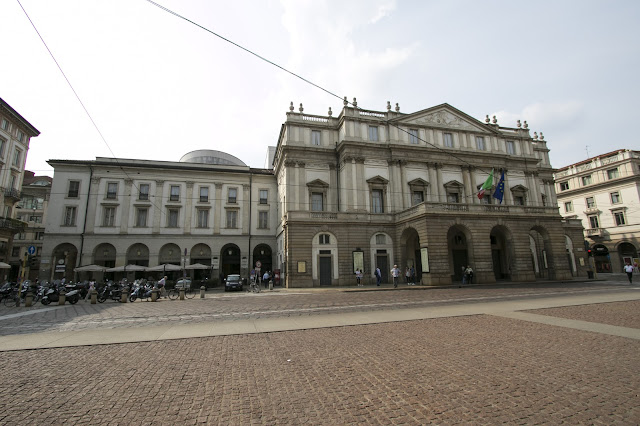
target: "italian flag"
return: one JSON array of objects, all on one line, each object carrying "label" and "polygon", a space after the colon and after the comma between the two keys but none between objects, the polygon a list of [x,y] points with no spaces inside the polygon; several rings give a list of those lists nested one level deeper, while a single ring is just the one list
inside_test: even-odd
[{"label": "italian flag", "polygon": [[477,195],[479,199],[482,199],[484,195],[487,190],[491,190],[493,183],[493,176],[494,170],[492,169],[488,177],[482,186],[480,190]]}]

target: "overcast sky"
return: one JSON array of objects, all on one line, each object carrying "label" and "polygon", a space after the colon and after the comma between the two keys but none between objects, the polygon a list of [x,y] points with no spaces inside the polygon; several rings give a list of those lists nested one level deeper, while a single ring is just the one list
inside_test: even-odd
[{"label": "overcast sky", "polygon": [[[261,0],[249,1],[157,0],[162,5],[341,96],[356,97],[360,108],[384,111],[389,100],[407,114],[446,102],[483,122],[485,115],[497,115],[499,124],[515,127],[517,119],[527,120],[531,130],[544,133],[554,167],[561,167],[584,159],[593,156],[620,148],[640,149],[636,128],[640,95],[640,1],[526,1]],[[28,150],[27,169],[52,176],[49,159],[93,160],[97,156],[175,161],[194,149],[213,149],[228,152],[253,167],[263,167],[268,145],[275,145],[290,102],[303,103],[305,113],[326,115],[329,106],[337,117],[342,107],[341,100],[304,82],[144,0],[4,0],[0,2],[0,96],[41,132]],[[20,7],[21,2],[107,141],[102,140]]]}]

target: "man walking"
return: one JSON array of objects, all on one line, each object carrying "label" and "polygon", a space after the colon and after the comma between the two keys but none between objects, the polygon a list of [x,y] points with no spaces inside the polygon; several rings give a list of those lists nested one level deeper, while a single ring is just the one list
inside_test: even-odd
[{"label": "man walking", "polygon": [[629,281],[629,283],[632,283],[632,276],[634,268],[630,263],[626,263],[624,269],[628,277]]},{"label": "man walking", "polygon": [[398,279],[401,272],[397,265],[394,265],[394,267],[391,271],[391,273],[393,277],[394,288],[397,288],[398,284]]},{"label": "man walking", "polygon": [[378,286],[380,286],[381,282],[381,272],[379,267],[376,267],[374,274],[375,274],[376,278],[377,287]]}]

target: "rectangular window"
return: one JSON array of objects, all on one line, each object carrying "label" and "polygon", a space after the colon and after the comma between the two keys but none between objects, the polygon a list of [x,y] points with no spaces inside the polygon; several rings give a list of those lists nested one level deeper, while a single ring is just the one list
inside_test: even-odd
[{"label": "rectangular window", "polygon": [[377,141],[379,140],[378,135],[378,127],[376,126],[369,126],[368,130],[369,132],[369,141]]},{"label": "rectangular window", "polygon": [[233,229],[237,228],[237,211],[233,210],[228,210],[226,213],[227,224],[227,228]]},{"label": "rectangular window", "polygon": [[171,228],[178,228],[179,210],[177,209],[168,209],[168,224],[167,226]]},{"label": "rectangular window", "polygon": [[140,184],[139,187],[139,195],[138,199],[144,201],[149,200],[149,193],[150,185],[148,184]]},{"label": "rectangular window", "polygon": [[514,141],[506,141],[506,150],[508,154],[513,155],[515,154],[515,145]]},{"label": "rectangular window", "polygon": [[70,206],[65,208],[65,213],[63,225],[66,226],[75,226],[76,220],[76,215],[77,209],[74,205],[73,207]]},{"label": "rectangular window", "polygon": [[572,202],[565,202],[564,204],[565,212],[573,212],[573,207]]},{"label": "rectangular window", "polygon": [[618,168],[614,168],[614,169],[607,170],[607,173],[608,179],[614,179],[619,177],[619,173]]},{"label": "rectangular window", "polygon": [[170,188],[170,201],[179,201],[180,199],[180,186],[178,185],[171,185]]},{"label": "rectangular window", "polygon": [[17,137],[19,142],[23,142],[24,140],[24,133],[22,131],[18,130],[17,135]]},{"label": "rectangular window", "polygon": [[599,223],[598,216],[596,215],[591,215],[593,216],[588,216],[590,227],[591,229],[595,229],[599,228]]},{"label": "rectangular window", "polygon": [[521,206],[525,205],[525,200],[524,196],[514,196],[514,203],[515,205],[519,205]]},{"label": "rectangular window", "polygon": [[416,129],[409,129],[409,139],[411,144],[419,144],[418,130]]},{"label": "rectangular window", "polygon": [[12,189],[17,189],[16,186],[17,177],[16,176],[12,174],[10,178],[9,188]]},{"label": "rectangular window", "polygon": [[106,207],[104,208],[103,221],[103,226],[106,227],[111,227],[115,226],[115,218],[116,208],[114,207]]},{"label": "rectangular window", "polygon": [[314,192],[311,196],[312,198],[312,205],[311,207],[312,211],[322,211],[324,210],[323,205],[323,193]]},{"label": "rectangular window", "polygon": [[312,130],[311,135],[311,144],[314,145],[319,146],[321,143],[321,132],[316,130]]},{"label": "rectangular window", "polygon": [[480,136],[476,136],[476,144],[477,150],[485,151],[485,142],[484,137]]},{"label": "rectangular window", "polygon": [[20,150],[16,149],[14,153],[13,166],[18,167],[20,167],[21,163],[21,156],[22,152]]},{"label": "rectangular window", "polygon": [[413,191],[412,194],[412,205],[416,205],[422,203],[424,200],[424,195],[423,191]]},{"label": "rectangular window", "polygon": [[319,237],[319,244],[324,244],[322,245],[329,244],[330,244],[330,234],[320,234]]},{"label": "rectangular window", "polygon": [[35,235],[35,239],[38,240],[43,240],[44,238],[44,234],[46,233],[42,232],[36,232]]},{"label": "rectangular window", "polygon": [[259,211],[258,214],[258,228],[261,229],[267,229],[268,227],[268,212],[266,211]]},{"label": "rectangular window", "polygon": [[6,140],[2,138],[0,138],[0,158],[4,158],[4,152],[6,144]]},{"label": "rectangular window", "polygon": [[586,176],[583,176],[582,179],[582,185],[585,186],[590,185],[592,182],[592,176],[590,175]]},{"label": "rectangular window", "polygon": [[376,245],[382,245],[386,244],[386,235],[384,234],[376,234],[375,238],[376,240]]},{"label": "rectangular window", "polygon": [[208,228],[209,210],[207,209],[200,209],[198,210],[197,211],[197,227],[200,228]]},{"label": "rectangular window", "polygon": [[615,191],[617,192],[610,193],[611,201],[612,204],[617,204],[621,203],[621,199],[619,193],[619,192]]},{"label": "rectangular window", "polygon": [[200,202],[205,203],[207,203],[209,200],[209,187],[201,187],[199,188],[200,194]]},{"label": "rectangular window", "polygon": [[453,146],[453,137],[451,133],[444,133],[444,146],[447,147],[452,148]]},{"label": "rectangular window", "polygon": [[567,181],[565,182],[560,182],[559,184],[561,192],[569,189],[569,182]]},{"label": "rectangular window", "polygon": [[595,208],[595,201],[593,197],[587,197],[585,200],[587,208]]},{"label": "rectangular window", "polygon": [[7,131],[9,126],[9,124],[7,120],[6,119],[2,119],[1,124],[1,129]]},{"label": "rectangular window", "polygon": [[136,227],[147,227],[148,208],[138,208],[136,212]]},{"label": "rectangular window", "polygon": [[615,211],[617,212],[613,212],[614,218],[617,227],[618,226],[624,225],[626,224],[624,212],[622,211]]},{"label": "rectangular window", "polygon": [[20,247],[13,247],[12,250],[12,256],[15,257],[19,257],[20,255]]},{"label": "rectangular window", "polygon": [[228,191],[228,203],[231,204],[235,204],[237,201],[237,189],[235,188],[229,188]]},{"label": "rectangular window", "polygon": [[16,235],[16,239],[19,240],[25,240],[26,238],[26,234],[24,233],[19,233]]},{"label": "rectangular window", "polygon": [[107,185],[107,191],[106,198],[109,199],[117,199],[118,183],[114,182],[109,182]]},{"label": "rectangular window", "polygon": [[268,204],[268,190],[259,190],[259,203],[264,205]]},{"label": "rectangular window", "polygon": [[378,189],[374,189],[373,191],[372,189],[372,213],[384,213],[383,196],[383,191]]},{"label": "rectangular window", "polygon": [[452,193],[447,193],[447,202],[450,203],[459,203],[459,194],[456,192]]},{"label": "rectangular window", "polygon": [[33,215],[29,216],[29,221],[31,222],[38,223],[42,223],[42,216],[40,215]]},{"label": "rectangular window", "polygon": [[68,198],[78,198],[79,196],[79,189],[80,181],[69,181]]},{"label": "rectangular window", "polygon": [[489,195],[491,194],[485,193],[481,199],[480,198],[480,203],[483,204],[492,204],[492,198],[494,198]]}]

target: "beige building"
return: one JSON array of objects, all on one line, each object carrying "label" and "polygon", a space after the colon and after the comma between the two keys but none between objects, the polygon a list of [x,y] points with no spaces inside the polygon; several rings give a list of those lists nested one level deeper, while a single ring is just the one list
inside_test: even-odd
[{"label": "beige building", "polygon": [[564,218],[580,220],[586,229],[584,235],[592,252],[596,273],[622,273],[625,262],[637,261],[640,247],[640,151],[620,149],[559,169],[555,173],[556,189],[558,196],[558,205]]},{"label": "beige building", "polygon": [[[41,133],[0,97],[0,166],[0,225],[0,261],[7,263],[14,253],[13,245],[14,235],[23,232],[26,226],[25,222],[15,219],[15,208],[21,197],[21,190],[24,174],[24,167],[31,139]],[[0,275],[2,279],[17,278],[21,271],[20,259],[15,257],[11,270],[5,269],[0,269]],[[24,256],[21,251],[18,256]]]},{"label": "beige building", "polygon": [[[213,278],[235,272],[247,277],[259,260],[263,270],[277,271],[287,287],[354,285],[354,270],[362,269],[369,284],[375,267],[380,267],[385,283],[394,264],[415,270],[416,280],[426,285],[459,283],[464,265],[475,269],[474,282],[558,280],[587,275],[581,223],[577,220],[563,220],[559,213],[545,138],[531,135],[526,122],[514,128],[499,126],[495,119],[481,122],[446,103],[407,115],[388,105],[386,111],[363,110],[346,103],[339,115],[311,115],[289,109],[275,148],[267,147],[267,163],[274,168],[253,169],[231,155],[216,151],[194,151],[177,162],[98,158],[94,161],[49,160],[55,171],[40,272],[42,279],[72,277],[75,266],[93,264],[104,266],[180,264],[208,264]],[[492,195],[504,170],[504,202],[500,204]],[[493,169],[495,179],[482,198],[477,195]]]},{"label": "beige building", "polygon": [[[416,269],[417,280],[428,285],[452,284],[461,280],[463,266],[470,264],[475,271],[474,282],[555,280],[587,275],[580,221],[565,220],[559,215],[547,145],[542,134],[531,136],[526,122],[513,128],[500,126],[488,117],[484,123],[445,103],[407,115],[388,104],[386,111],[361,110],[345,100],[343,111],[335,118],[330,109],[326,116],[304,114],[302,104],[296,113],[292,104],[280,132],[274,163],[280,209],[277,262],[287,273],[287,285],[299,287],[330,285],[354,285],[354,270],[362,269],[371,280],[374,268],[379,267],[386,282],[394,263],[404,272],[407,267]],[[492,196],[501,171],[505,169],[504,202],[500,205]],[[495,175],[494,185],[483,198],[476,196],[493,168]]]}]

